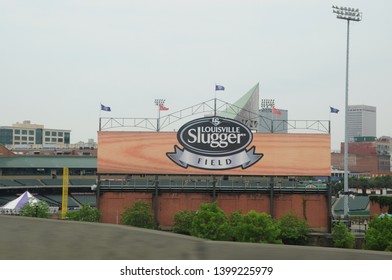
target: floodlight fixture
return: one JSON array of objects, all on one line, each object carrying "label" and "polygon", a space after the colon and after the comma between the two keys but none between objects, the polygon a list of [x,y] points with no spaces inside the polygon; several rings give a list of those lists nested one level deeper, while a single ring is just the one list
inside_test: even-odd
[{"label": "floodlight fixture", "polygon": [[275,99],[262,99],[261,102],[261,108],[271,108],[275,106]]},{"label": "floodlight fixture", "polygon": [[155,105],[159,106],[163,106],[165,102],[165,99],[155,99]]},{"label": "floodlight fixture", "polygon": [[342,19],[350,21],[361,21],[362,19],[362,13],[358,10],[360,9],[356,9],[348,7],[340,7],[332,5],[333,11],[333,13],[337,14],[337,18],[340,19]]}]

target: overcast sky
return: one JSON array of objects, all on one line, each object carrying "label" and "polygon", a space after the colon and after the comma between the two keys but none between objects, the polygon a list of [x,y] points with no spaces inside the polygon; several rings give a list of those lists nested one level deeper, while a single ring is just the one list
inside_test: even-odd
[{"label": "overcast sky", "polygon": [[[276,0],[200,0],[196,1],[176,0],[161,1],[103,0],[38,0],[34,1],[0,0],[0,84],[1,98],[0,127],[25,120],[44,125],[48,128],[71,129],[71,143],[97,138],[99,116],[128,117],[157,117],[157,111],[153,101],[157,98],[165,98],[167,107],[173,112],[214,98],[214,83],[224,85],[226,89],[217,98],[233,103],[256,84],[260,82],[260,98],[275,98],[277,108],[288,109],[290,120],[332,119],[332,149],[337,149],[344,139],[345,66],[346,48],[346,21],[340,20],[332,12],[332,4],[357,8],[363,12],[363,21],[350,24],[350,72],[349,105],[365,104],[377,107],[377,136],[392,135],[391,121],[392,55],[392,32],[391,1],[383,0],[376,1]],[[112,108],[112,113],[100,112],[100,103]],[[329,106],[341,109],[339,114],[329,115]]]}]

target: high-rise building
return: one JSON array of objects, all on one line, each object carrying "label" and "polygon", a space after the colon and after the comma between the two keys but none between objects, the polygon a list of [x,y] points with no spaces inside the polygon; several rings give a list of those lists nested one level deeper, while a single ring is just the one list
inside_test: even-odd
[{"label": "high-rise building", "polygon": [[70,134],[71,130],[55,129],[49,129],[44,127],[44,125],[34,124],[27,120],[22,123],[17,123],[10,126],[0,126],[0,144],[7,145],[59,145],[70,144]]},{"label": "high-rise building", "polygon": [[372,106],[362,105],[349,105],[348,108],[347,120],[348,122],[348,129],[347,131],[349,142],[353,142],[355,137],[376,137],[376,107]]}]

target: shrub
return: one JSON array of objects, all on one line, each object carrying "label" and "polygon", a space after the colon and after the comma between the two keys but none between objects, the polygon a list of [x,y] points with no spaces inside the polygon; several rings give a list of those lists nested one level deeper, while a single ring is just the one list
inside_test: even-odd
[{"label": "shrub", "polygon": [[81,221],[94,222],[99,222],[101,215],[100,211],[96,208],[94,208],[87,204],[84,204],[80,210],[70,211],[66,213],[66,218],[69,220]]},{"label": "shrub", "polygon": [[387,251],[392,251],[392,218],[388,216],[379,217],[375,216],[369,223],[369,227],[365,234],[365,244],[364,249],[374,250]]},{"label": "shrub", "polygon": [[244,215],[242,219],[236,227],[235,232],[235,236],[236,240],[243,242],[253,242],[257,243],[261,242],[266,243],[281,243],[281,240],[279,238],[280,234],[280,230],[274,222],[271,216],[264,213],[258,213],[252,210],[245,215]]},{"label": "shrub", "polygon": [[240,228],[239,225],[243,223],[243,218],[242,211],[240,210],[232,212],[229,216],[227,224],[228,224],[228,226],[229,240],[234,241],[238,241],[239,229]]},{"label": "shrub", "polygon": [[309,225],[304,221],[299,219],[297,215],[293,213],[288,213],[277,220],[277,224],[280,230],[280,237],[284,244],[297,245],[302,245],[306,244],[307,239],[307,235],[310,231]]},{"label": "shrub", "polygon": [[334,245],[334,247],[343,248],[353,248],[355,241],[355,236],[350,232],[349,231],[346,226],[343,222],[339,222],[333,225],[332,238]]},{"label": "shrub", "polygon": [[223,210],[218,207],[216,202],[209,204],[208,203],[200,205],[200,210],[196,212],[196,213],[193,219],[191,230],[190,232],[192,236],[214,240],[228,240],[229,238],[227,218]]},{"label": "shrub", "polygon": [[174,217],[174,224],[173,229],[172,227],[173,232],[177,233],[190,235],[193,220],[195,215],[196,215],[196,211],[192,210],[182,210],[175,214]]},{"label": "shrub", "polygon": [[122,214],[121,221],[122,224],[127,225],[138,227],[147,228],[151,229],[154,228],[154,223],[150,205],[143,201],[139,200],[129,207],[125,209],[124,213]]},{"label": "shrub", "polygon": [[20,215],[22,216],[31,217],[48,218],[50,217],[50,213],[49,206],[45,201],[41,200],[35,203],[26,203],[20,210]]}]

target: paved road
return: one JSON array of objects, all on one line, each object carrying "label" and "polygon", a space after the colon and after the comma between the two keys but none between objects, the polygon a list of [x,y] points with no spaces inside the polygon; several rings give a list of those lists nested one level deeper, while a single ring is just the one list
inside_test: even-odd
[{"label": "paved road", "polygon": [[341,260],[345,259],[352,260],[366,259],[364,260],[392,259],[392,253],[372,251],[302,246],[296,246],[209,241],[192,237],[165,232],[149,230],[120,225],[89,223],[32,218],[0,215],[0,259],[7,260],[30,260],[34,259],[45,260],[127,260],[135,259],[144,260],[229,260]]}]

